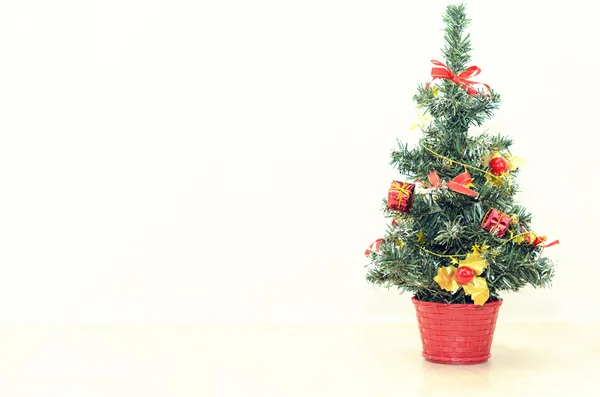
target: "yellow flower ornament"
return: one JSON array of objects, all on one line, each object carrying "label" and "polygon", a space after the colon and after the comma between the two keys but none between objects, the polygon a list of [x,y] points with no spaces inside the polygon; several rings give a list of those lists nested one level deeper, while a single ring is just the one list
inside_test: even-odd
[{"label": "yellow flower ornament", "polygon": [[438,273],[434,280],[439,284],[442,289],[455,293],[461,286],[466,295],[470,295],[475,304],[482,306],[489,298],[489,290],[485,278],[479,277],[488,265],[488,263],[479,252],[468,253],[466,258],[458,262],[458,268],[454,266],[446,266],[438,269]]},{"label": "yellow flower ornament", "polygon": [[430,115],[423,113],[422,113],[419,109],[418,114],[419,121],[411,126],[409,130],[413,130],[419,128],[423,130],[429,125],[431,117]]},{"label": "yellow flower ornament", "polygon": [[[526,161],[522,158],[505,153],[501,153],[497,151],[494,151],[484,156],[482,160],[482,164],[486,166],[491,168],[493,174],[498,176],[505,172],[509,171],[513,171],[525,165]],[[498,163],[496,166],[494,163],[496,160]]]}]

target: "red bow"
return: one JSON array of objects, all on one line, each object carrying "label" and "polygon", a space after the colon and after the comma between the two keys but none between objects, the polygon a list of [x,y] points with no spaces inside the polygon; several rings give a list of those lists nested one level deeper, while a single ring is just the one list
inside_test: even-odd
[{"label": "red bow", "polygon": [[385,241],[381,238],[380,238],[376,240],[366,249],[365,254],[365,256],[370,257],[368,256],[372,253],[370,252],[378,251],[382,242]]},{"label": "red bow", "polygon": [[554,245],[559,244],[559,240],[556,240],[548,244],[543,245],[543,247],[549,247]]},{"label": "red bow", "polygon": [[546,248],[554,245],[559,244],[559,240],[556,240],[550,243],[546,244],[547,239],[546,236],[539,236],[535,233],[528,230],[524,227],[521,228],[524,230],[525,237],[525,241],[535,246],[542,244],[542,247]]},{"label": "red bow", "polygon": [[489,91],[490,89],[489,85],[469,80],[468,79],[477,75],[482,71],[478,66],[471,66],[464,71],[456,75],[443,63],[435,60],[430,61],[435,65],[439,66],[441,67],[433,67],[431,72],[432,80],[425,88],[426,90],[432,82],[439,78],[451,80],[465,90],[469,95],[475,95],[479,93],[472,85],[484,85]]},{"label": "red bow", "polygon": [[[466,187],[468,185],[473,181],[468,171],[460,174],[445,184],[446,187],[456,192],[467,195],[472,196],[477,196],[478,193]],[[433,188],[439,188],[444,186],[441,182],[439,177],[436,171],[432,171],[428,176],[429,181],[431,182],[431,186],[428,186],[423,182],[419,180],[426,187],[430,189]]]}]

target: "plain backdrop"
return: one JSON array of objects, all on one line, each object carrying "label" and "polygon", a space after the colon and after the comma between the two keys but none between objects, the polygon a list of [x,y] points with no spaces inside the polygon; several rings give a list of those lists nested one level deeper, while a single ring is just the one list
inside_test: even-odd
[{"label": "plain backdrop", "polygon": [[[402,322],[416,319],[408,295],[366,284],[364,249],[386,229],[380,205],[391,180],[400,177],[388,164],[397,139],[414,144],[420,132],[408,129],[418,118],[412,97],[418,84],[430,80],[431,59],[441,59],[443,16],[448,1],[305,0],[205,1],[142,0],[49,1],[0,1],[0,322],[230,322],[249,321]],[[600,313],[595,306],[599,276],[597,234],[598,99],[599,29],[594,3],[586,0],[556,1],[467,1],[472,41],[472,64],[482,68],[478,81],[486,82],[502,95],[503,105],[484,129],[509,135],[515,140],[513,153],[528,160],[519,177],[519,200],[533,215],[535,230],[561,242],[544,253],[558,263],[553,288],[505,294],[501,321],[599,321]]]}]

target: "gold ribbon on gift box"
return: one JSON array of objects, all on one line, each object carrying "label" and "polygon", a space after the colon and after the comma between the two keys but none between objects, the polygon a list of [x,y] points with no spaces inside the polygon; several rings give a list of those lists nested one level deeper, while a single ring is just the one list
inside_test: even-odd
[{"label": "gold ribbon on gift box", "polygon": [[409,197],[411,193],[408,189],[407,191],[409,185],[406,181],[401,185],[396,181],[392,181],[391,186],[389,190],[393,191],[397,191],[403,194],[404,195],[408,195]]}]

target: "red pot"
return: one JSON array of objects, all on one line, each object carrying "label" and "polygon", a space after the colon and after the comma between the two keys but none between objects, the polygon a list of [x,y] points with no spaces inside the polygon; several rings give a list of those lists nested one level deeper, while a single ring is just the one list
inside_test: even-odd
[{"label": "red pot", "polygon": [[412,300],[415,306],[423,348],[422,356],[427,360],[435,363],[454,364],[476,364],[486,362],[491,355],[490,351],[498,313],[502,300],[488,302],[481,306],[473,304],[450,304],[421,301],[413,297]]}]

